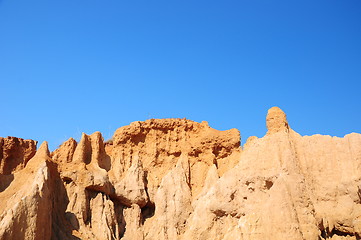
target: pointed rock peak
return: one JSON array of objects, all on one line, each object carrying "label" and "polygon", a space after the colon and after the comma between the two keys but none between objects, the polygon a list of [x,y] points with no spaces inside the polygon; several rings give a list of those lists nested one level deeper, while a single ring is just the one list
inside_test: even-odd
[{"label": "pointed rock peak", "polygon": [[102,134],[98,131],[96,132],[94,132],[94,133],[90,135],[90,138],[93,140],[99,141],[103,141],[103,139]]},{"label": "pointed rock peak", "polygon": [[91,147],[88,134],[82,133],[82,135],[81,139],[76,147],[73,158],[73,162],[81,163],[82,162],[89,164],[91,159]]},{"label": "pointed rock peak", "polygon": [[45,141],[44,141],[36,152],[36,154],[29,160],[24,169],[33,170],[39,167],[39,163],[40,164],[47,161],[51,161],[50,154],[48,147],[48,143]]},{"label": "pointed rock peak", "polygon": [[41,145],[37,151],[35,156],[45,156],[49,157],[50,155],[49,148],[48,150],[48,145],[47,141],[44,141]]},{"label": "pointed rock peak", "polygon": [[71,146],[76,146],[77,144],[76,140],[74,138],[70,137],[70,138],[61,144],[57,150],[60,149],[69,148]]},{"label": "pointed rock peak", "polygon": [[289,126],[288,124],[286,115],[280,108],[276,107],[273,107],[269,109],[268,112],[266,119],[266,123],[268,131],[267,134],[276,133],[274,132],[279,132],[283,131],[284,132],[288,132],[289,130]]},{"label": "pointed rock peak", "polygon": [[79,142],[79,145],[83,144],[87,141],[88,141],[89,136],[83,132],[81,138]]},{"label": "pointed rock peak", "polygon": [[84,149],[88,147],[88,145],[90,146],[89,136],[87,134],[83,133],[82,132],[82,136],[80,140],[76,149],[76,151],[84,151]]},{"label": "pointed rock peak", "polygon": [[102,165],[102,167],[108,168],[104,166],[109,165],[103,162],[104,158],[103,154],[105,153],[104,145],[104,141],[102,135],[99,131],[97,131],[90,135],[89,138],[91,150],[91,162],[95,164]]},{"label": "pointed rock peak", "polygon": [[69,139],[61,144],[58,149],[54,150],[51,154],[52,159],[56,162],[59,163],[68,163],[72,161],[73,155],[77,145],[76,139],[70,138]]},{"label": "pointed rock peak", "polygon": [[66,142],[70,143],[74,143],[77,144],[76,140],[74,138],[70,137]]}]

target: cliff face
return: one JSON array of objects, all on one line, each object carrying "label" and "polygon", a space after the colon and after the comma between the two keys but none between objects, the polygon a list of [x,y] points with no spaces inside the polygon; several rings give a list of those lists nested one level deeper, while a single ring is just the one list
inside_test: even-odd
[{"label": "cliff face", "polygon": [[250,137],[242,150],[238,130],[218,131],[209,127],[206,122],[199,123],[183,119],[153,119],[142,122],[135,122],[116,131],[111,141],[105,142],[99,132],[88,135],[84,134],[79,142],[71,138],[50,154],[45,143],[36,151],[34,141],[14,138],[0,138],[0,239],[199,239],[359,239],[361,234],[361,135],[353,133],[341,138],[317,135],[302,137],[290,128],[285,114],[277,107],[270,109],[266,118],[267,134],[262,138]]}]

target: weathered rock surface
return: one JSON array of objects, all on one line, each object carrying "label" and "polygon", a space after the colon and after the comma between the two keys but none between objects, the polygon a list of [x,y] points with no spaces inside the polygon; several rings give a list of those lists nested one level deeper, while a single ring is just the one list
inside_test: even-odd
[{"label": "weathered rock surface", "polygon": [[79,142],[69,139],[50,155],[45,142],[36,152],[36,142],[12,137],[0,138],[0,239],[130,239],[134,240],[163,239],[217,239],[221,240],[280,239],[361,239],[361,134],[352,133],[342,138],[318,135],[302,137],[290,128],[283,110],[273,106],[265,117],[268,131],[263,138],[250,137],[242,149],[238,130],[218,131],[209,127],[206,122],[199,123],[184,119],[153,119],[142,122],[135,122],[116,131],[111,141],[104,142],[102,135],[98,132],[89,135],[83,134]]},{"label": "weathered rock surface", "polygon": [[50,158],[47,144],[45,141],[39,149],[34,157],[28,161],[26,168],[23,169],[16,173],[13,181],[5,190],[0,193],[0,235],[1,239],[50,239],[51,235],[51,216],[53,205],[51,195],[54,190],[50,177]]},{"label": "weathered rock surface", "polygon": [[14,173],[24,168],[27,162],[35,155],[36,151],[36,146],[37,142],[32,140],[26,140],[18,138],[13,137],[1,138],[0,136],[0,193],[7,188],[14,178]]},{"label": "weathered rock surface", "polygon": [[5,175],[13,173],[19,170],[23,169],[27,162],[35,155],[36,151],[36,146],[37,142],[33,140],[26,140],[18,138],[13,137],[9,137],[5,138],[0,137],[0,173]]}]

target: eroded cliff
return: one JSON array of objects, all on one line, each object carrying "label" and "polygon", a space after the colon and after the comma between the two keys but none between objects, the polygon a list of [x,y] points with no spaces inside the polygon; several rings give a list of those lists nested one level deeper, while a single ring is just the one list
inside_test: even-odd
[{"label": "eroded cliff", "polygon": [[91,135],[83,134],[79,143],[71,138],[50,154],[45,141],[36,152],[36,141],[13,138],[0,138],[0,239],[199,239],[359,239],[361,234],[361,135],[353,133],[341,138],[317,135],[302,137],[290,128],[285,114],[278,107],[269,109],[266,119],[268,131],[264,138],[250,137],[242,149],[238,130],[218,131],[209,127],[207,122],[199,123],[184,119],[154,119],[136,123],[117,129],[111,141],[104,142],[101,133],[96,132]]}]

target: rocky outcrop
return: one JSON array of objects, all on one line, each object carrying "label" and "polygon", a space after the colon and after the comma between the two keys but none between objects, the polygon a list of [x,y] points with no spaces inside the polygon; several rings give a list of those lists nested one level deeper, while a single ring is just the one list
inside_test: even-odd
[{"label": "rocky outcrop", "polygon": [[35,155],[37,142],[33,140],[26,140],[19,138],[12,137],[2,138],[0,136],[0,174],[4,175],[8,175],[23,169],[27,162]]},{"label": "rocky outcrop", "polygon": [[145,173],[142,166],[142,162],[138,159],[135,159],[130,167],[125,174],[124,178],[118,182],[114,184],[115,191],[115,195],[125,206],[130,206],[134,204],[139,205],[139,207],[143,207],[147,204],[148,200],[148,196],[146,190],[146,178]]},{"label": "rocky outcrop", "polygon": [[148,224],[145,224],[146,232],[146,239],[163,239],[161,240],[175,239],[184,232],[186,225],[186,221],[192,211],[191,200],[190,176],[189,173],[190,172],[189,163],[187,157],[181,157],[178,162],[175,168],[174,168],[163,178],[155,196],[155,204],[156,208],[154,218],[152,222]]},{"label": "rocky outcrop", "polygon": [[184,119],[152,119],[144,122],[135,122],[128,126],[119,128],[114,134],[112,148],[108,148],[108,153],[112,158],[111,168],[109,175],[112,182],[116,182],[120,180],[131,165],[134,159],[140,159],[147,176],[147,188],[150,200],[152,201],[163,178],[176,164],[182,154],[187,156],[190,167],[190,175],[194,176],[190,180],[192,196],[196,197],[203,187],[208,167],[216,163],[219,174],[222,175],[229,169],[236,165],[241,151],[240,144],[240,135],[238,130],[234,129],[226,131],[218,131],[209,127],[207,122],[198,123]]},{"label": "rocky outcrop", "polygon": [[4,191],[0,193],[0,235],[1,239],[50,239],[51,235],[51,231],[53,202],[51,196],[54,189],[50,177],[50,158],[47,144],[45,141],[39,149],[34,157],[29,160],[26,167],[15,174],[14,181]]},{"label": "rocky outcrop", "polygon": [[119,128],[115,133],[112,140],[105,142],[99,131],[90,135],[83,134],[79,142],[69,139],[50,155],[45,142],[35,153],[35,141],[12,138],[0,138],[0,239],[137,239],[141,240],[160,239],[233,239],[361,239],[361,134],[352,133],[342,138],[317,135],[304,137],[292,130],[283,111],[276,107],[269,109],[266,119],[267,132],[263,138],[250,137],[242,149],[238,130],[218,131],[209,127],[206,122],[199,123],[184,119],[153,119]]},{"label": "rocky outcrop", "polygon": [[19,138],[12,137],[2,138],[0,136],[0,192],[6,189],[14,179],[14,173],[24,168],[29,159],[35,155],[36,149],[36,141],[30,140],[26,140]]}]

